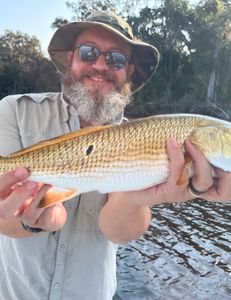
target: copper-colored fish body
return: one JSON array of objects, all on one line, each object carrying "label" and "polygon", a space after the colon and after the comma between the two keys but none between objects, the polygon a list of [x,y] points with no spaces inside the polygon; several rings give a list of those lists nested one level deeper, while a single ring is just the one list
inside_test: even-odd
[{"label": "copper-colored fish body", "polygon": [[188,138],[201,150],[211,163],[225,170],[231,171],[231,123],[206,116],[181,114],[183,115],[164,115],[140,119],[120,125],[86,129],[75,132],[43,142],[13,154],[7,158],[0,157],[0,171],[3,172],[17,166],[25,166],[31,170],[32,178],[66,188],[74,188],[80,193],[97,190],[102,193],[142,189],[165,181],[169,175],[168,158],[166,151],[166,140],[171,137],[175,137],[184,152],[184,142]]}]

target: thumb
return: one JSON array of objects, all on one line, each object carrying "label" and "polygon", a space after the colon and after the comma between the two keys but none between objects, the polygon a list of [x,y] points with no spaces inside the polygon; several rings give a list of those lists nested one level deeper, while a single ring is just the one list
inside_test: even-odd
[{"label": "thumb", "polygon": [[67,213],[65,208],[62,203],[58,203],[58,204],[51,206],[45,209],[37,221],[35,225],[35,226],[43,229],[46,231],[56,231],[62,228],[64,225],[66,221],[67,217]]}]

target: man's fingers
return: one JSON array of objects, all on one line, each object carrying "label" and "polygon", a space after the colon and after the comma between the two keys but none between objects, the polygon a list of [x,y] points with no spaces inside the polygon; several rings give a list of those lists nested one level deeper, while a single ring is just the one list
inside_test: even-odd
[{"label": "man's fingers", "polygon": [[29,173],[27,169],[25,168],[18,168],[11,170],[0,175],[0,197],[15,184],[26,179],[29,175]]},{"label": "man's fingers", "polygon": [[48,231],[55,231],[60,229],[61,228],[62,228],[66,221],[67,217],[67,212],[65,208],[62,203],[57,203],[59,204],[56,204],[47,208],[45,208],[43,212],[34,225],[36,227],[44,229]]},{"label": "man's fingers", "polygon": [[186,141],[186,149],[192,158],[193,161],[194,175],[192,179],[192,183],[195,189],[199,191],[207,191],[213,184],[212,171],[212,167],[208,161],[202,153],[194,146],[188,141]]},{"label": "man's fingers", "polygon": [[221,202],[226,202],[231,200],[231,196],[230,198],[231,192],[231,184],[230,186],[231,178],[231,174],[230,172],[226,172],[218,168],[214,167],[214,171],[217,177],[213,179],[214,183],[213,186],[208,189],[207,194],[207,199],[210,200],[215,200]]},{"label": "man's fingers", "polygon": [[12,192],[8,197],[0,202],[0,218],[7,218],[14,217],[18,210],[23,204],[31,195],[36,189],[37,187],[37,183],[32,181],[28,181],[23,184],[14,190]]},{"label": "man's fingers", "polygon": [[182,151],[177,143],[176,139],[174,138],[169,138],[167,142],[167,151],[169,156],[170,164],[170,175],[168,181],[168,182],[174,184],[172,185],[176,185],[177,182],[182,175],[183,170],[184,166],[184,156]]},{"label": "man's fingers", "polygon": [[39,204],[42,198],[51,187],[50,185],[46,184],[41,184],[30,202],[25,204],[21,209],[21,213],[19,215],[20,219],[26,224],[30,226],[34,226],[34,225],[37,221],[37,220],[43,212],[44,210],[44,208],[38,208],[38,204]]},{"label": "man's fingers", "polygon": [[41,183],[39,186],[37,191],[36,192],[35,196],[33,198],[32,202],[30,204],[30,208],[34,209],[39,207],[38,206],[41,200],[47,192],[52,186],[49,184],[45,184]]}]

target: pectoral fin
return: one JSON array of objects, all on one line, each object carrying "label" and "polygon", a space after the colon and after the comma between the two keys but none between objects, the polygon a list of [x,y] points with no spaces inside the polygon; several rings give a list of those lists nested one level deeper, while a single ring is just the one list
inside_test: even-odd
[{"label": "pectoral fin", "polygon": [[54,186],[52,189],[48,191],[42,199],[38,206],[41,208],[45,208],[51,206],[55,204],[69,200],[79,194],[75,189],[66,189],[68,190],[62,189],[56,189]]},{"label": "pectoral fin", "polygon": [[178,179],[177,181],[177,185],[182,185],[186,183],[188,183],[189,177],[189,165],[191,164],[192,160],[191,156],[190,155],[186,153],[185,158],[185,160],[181,175]]}]

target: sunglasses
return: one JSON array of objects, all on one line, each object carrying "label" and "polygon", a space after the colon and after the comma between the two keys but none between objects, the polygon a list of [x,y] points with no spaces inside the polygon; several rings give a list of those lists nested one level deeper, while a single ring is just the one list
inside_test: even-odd
[{"label": "sunglasses", "polygon": [[126,62],[130,62],[130,61],[129,57],[118,51],[111,51],[103,52],[101,51],[97,48],[93,46],[87,45],[82,45],[78,44],[74,46],[74,49],[78,49],[79,51],[79,58],[84,62],[96,62],[100,55],[104,55],[106,64],[111,68],[121,69],[125,67]]}]

